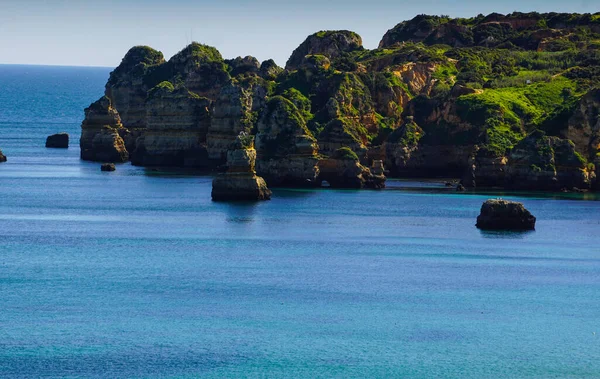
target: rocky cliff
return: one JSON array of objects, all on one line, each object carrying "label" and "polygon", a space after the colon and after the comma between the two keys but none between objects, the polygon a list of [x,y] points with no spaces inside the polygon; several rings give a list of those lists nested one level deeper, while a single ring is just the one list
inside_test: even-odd
[{"label": "rocky cliff", "polygon": [[[514,13],[454,19],[443,16],[421,15],[397,25],[384,35],[377,50],[363,49],[361,37],[351,31],[323,31],[310,35],[291,55],[284,70],[270,60],[260,63],[252,56],[224,59],[215,48],[197,43],[190,44],[166,62],[161,53],[147,47],[133,47],[110,76],[105,94],[122,121],[105,123],[112,126],[101,134],[98,128],[84,137],[88,156],[94,155],[93,135],[105,135],[99,149],[119,143],[120,136],[134,164],[216,168],[226,163],[229,148],[241,131],[256,136],[257,170],[274,186],[319,186],[325,172],[333,182],[355,187],[369,186],[365,168],[380,160],[391,176],[460,177],[465,186],[549,189],[595,186],[600,138],[599,110],[600,64],[600,14]],[[359,162],[341,160],[334,156],[349,148]],[[334,171],[350,173],[358,180],[337,180]],[[539,155],[541,146],[549,145],[553,153]]]},{"label": "rocky cliff", "polygon": [[210,100],[191,92],[183,86],[175,89],[170,82],[163,82],[149,92],[146,102],[146,129],[142,136],[136,141],[136,147],[132,156],[132,162],[137,165],[150,166],[155,165],[189,167],[205,167],[209,166],[207,151],[205,142],[210,123],[209,108],[211,104]]}]

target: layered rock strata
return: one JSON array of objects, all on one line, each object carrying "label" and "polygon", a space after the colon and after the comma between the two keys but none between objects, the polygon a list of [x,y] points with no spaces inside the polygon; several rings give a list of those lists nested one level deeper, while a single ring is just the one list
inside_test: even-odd
[{"label": "layered rock strata", "polygon": [[260,117],[258,123],[256,139],[256,147],[258,155],[257,168],[259,175],[265,177],[268,182],[274,185],[303,186],[314,186],[319,173],[318,162],[318,146],[316,140],[308,129],[304,120],[295,104],[279,95],[270,99]]},{"label": "layered rock strata", "polygon": [[175,89],[171,83],[165,81],[150,91],[146,103],[146,131],[137,139],[135,152],[132,156],[132,163],[137,165],[150,166],[209,167],[206,145],[206,137],[210,123],[209,108],[211,104],[210,100],[199,96],[182,87]]},{"label": "layered rock strata", "polygon": [[85,118],[82,124],[82,132],[80,140],[81,155],[81,159],[90,161],[109,162],[125,162],[130,158],[121,134],[127,134],[127,130],[123,128],[119,114],[112,106],[108,97],[104,96],[85,109]]}]

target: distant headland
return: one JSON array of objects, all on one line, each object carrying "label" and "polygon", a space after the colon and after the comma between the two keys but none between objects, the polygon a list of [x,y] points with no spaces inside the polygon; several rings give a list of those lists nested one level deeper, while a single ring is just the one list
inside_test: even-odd
[{"label": "distant headland", "polygon": [[172,166],[224,171],[228,153],[241,133],[254,137],[255,171],[270,187],[287,186],[320,187],[325,181],[335,188],[382,188],[385,183],[384,171],[389,177],[458,177],[463,187],[496,187],[546,191],[599,190],[600,158],[600,14],[512,13],[453,19],[448,17],[421,15],[392,27],[382,38],[377,50],[364,49],[360,35],[350,31],[322,31],[311,35],[295,49],[283,69],[270,59],[261,63],[253,57],[224,59],[216,48],[193,42],[166,62],[162,53],[144,45],[130,48],[119,66],[110,74],[103,97],[86,108],[80,144],[82,159],[105,162],[129,161],[139,166]]}]

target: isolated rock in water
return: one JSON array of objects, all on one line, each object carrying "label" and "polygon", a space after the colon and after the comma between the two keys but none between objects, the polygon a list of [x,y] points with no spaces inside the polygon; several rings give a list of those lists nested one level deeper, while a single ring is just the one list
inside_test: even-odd
[{"label": "isolated rock in water", "polygon": [[0,151],[0,164],[1,162],[5,162],[7,161],[7,157],[3,154],[1,150]]},{"label": "isolated rock in water", "polygon": [[111,163],[105,163],[101,165],[101,171],[115,171],[116,169],[115,164]]},{"label": "isolated rock in water", "polygon": [[536,218],[524,207],[522,203],[498,199],[489,199],[482,205],[481,212],[477,219],[477,228],[487,230],[535,230]]},{"label": "isolated rock in water", "polygon": [[69,144],[69,135],[66,133],[59,133],[47,137],[46,144],[44,145],[48,148],[68,148]]},{"label": "isolated rock in water", "polygon": [[121,135],[128,133],[127,129],[123,128],[119,114],[112,106],[108,97],[104,96],[85,109],[85,118],[81,126],[82,132],[80,140],[81,158],[84,160],[106,162],[124,162],[129,159],[129,155],[126,149],[124,141]]},{"label": "isolated rock in water", "polygon": [[256,175],[255,169],[256,151],[254,148],[254,137],[242,132],[233,144],[227,154],[227,163],[228,169],[226,173],[218,174],[213,181],[212,196],[213,201],[245,201],[270,200],[272,192],[268,189],[264,179]]}]

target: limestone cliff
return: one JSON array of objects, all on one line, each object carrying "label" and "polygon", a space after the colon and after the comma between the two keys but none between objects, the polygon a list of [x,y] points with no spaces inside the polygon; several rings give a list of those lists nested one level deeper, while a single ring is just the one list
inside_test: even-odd
[{"label": "limestone cliff", "polygon": [[[105,92],[123,123],[121,127],[114,119],[106,131],[86,132],[86,154],[94,155],[91,142],[96,135],[105,136],[99,147],[118,145],[120,137],[135,164],[198,167],[216,169],[226,163],[229,149],[241,131],[256,136],[258,172],[273,185],[318,185],[325,174],[337,185],[367,187],[375,173],[366,174],[369,166],[380,172],[379,160],[392,176],[451,177],[461,178],[465,186],[489,187],[518,186],[540,189],[593,187],[599,158],[600,14],[514,13],[508,15],[494,14],[465,18],[421,15],[398,24],[384,35],[378,49],[364,50],[360,36],[350,31],[324,31],[312,34],[294,50],[284,70],[269,59],[261,63],[252,56],[224,59],[216,48],[194,42],[165,62],[161,53],[144,46],[132,48],[111,75]],[[335,158],[342,149],[349,149],[359,161]],[[546,134],[534,142],[525,137],[539,129]],[[536,156],[542,146],[550,145],[552,152]]]},{"label": "limestone cliff", "polygon": [[600,150],[600,89],[595,89],[588,92],[577,105],[575,111],[570,119],[569,119],[565,137],[574,142],[578,152],[592,160]]},{"label": "limestone cliff", "polygon": [[317,177],[319,172],[317,167],[318,157],[317,153],[318,149],[317,141],[307,127],[304,119],[296,105],[289,100],[281,96],[275,96],[270,99],[261,113],[258,123],[256,139],[256,146],[258,155],[257,172],[273,185],[308,186],[315,186]]},{"label": "limestone cliff", "polygon": [[584,160],[575,150],[573,142],[555,137],[546,136],[542,131],[536,131],[516,145],[509,154],[506,175],[506,186],[514,189],[545,190],[559,190],[563,188],[572,189],[572,188],[587,189],[591,186],[590,176]]},{"label": "limestone cliff", "polygon": [[238,82],[230,82],[222,88],[212,108],[211,119],[211,124],[208,130],[207,137],[207,149],[209,158],[214,161],[224,163],[228,148],[240,132],[250,132],[253,127],[260,109],[264,106],[268,91],[266,87],[265,82],[257,79]]},{"label": "limestone cliff", "polygon": [[210,100],[196,95],[183,86],[176,89],[168,82],[163,82],[150,91],[146,103],[146,120],[147,126],[142,136],[136,141],[136,149],[132,155],[132,163],[145,166],[161,165],[168,166],[193,167],[205,167],[209,166],[205,142],[210,123],[209,108],[211,104]]},{"label": "limestone cliff", "polygon": [[118,112],[112,107],[110,99],[106,96],[104,96],[85,109],[85,118],[81,125],[82,131],[80,139],[81,159],[86,160],[104,162],[124,162],[129,159],[129,155],[125,147],[125,143],[121,135],[129,133],[123,126]]}]

